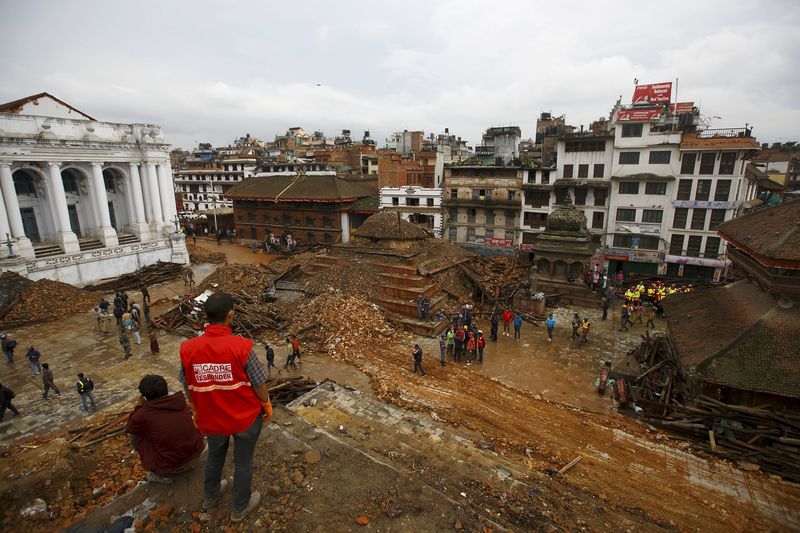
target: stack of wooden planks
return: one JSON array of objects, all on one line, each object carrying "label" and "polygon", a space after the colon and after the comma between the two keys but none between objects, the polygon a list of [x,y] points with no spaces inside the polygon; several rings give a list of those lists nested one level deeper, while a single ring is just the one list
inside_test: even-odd
[{"label": "stack of wooden planks", "polygon": [[180,275],[184,267],[182,264],[165,262],[158,261],[154,264],[146,266],[132,273],[85,287],[83,289],[97,292],[110,293],[115,293],[119,291],[128,291],[137,290],[142,286],[150,286],[175,279]]}]

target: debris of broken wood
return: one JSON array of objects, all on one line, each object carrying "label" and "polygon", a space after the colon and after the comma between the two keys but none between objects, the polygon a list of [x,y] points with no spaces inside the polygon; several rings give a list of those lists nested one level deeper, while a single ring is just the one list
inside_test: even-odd
[{"label": "debris of broken wood", "polygon": [[132,291],[137,290],[142,286],[150,286],[172,280],[178,277],[184,268],[183,264],[158,261],[156,263],[144,267],[132,273],[126,274],[117,278],[111,279],[85,287],[85,290],[106,293],[114,293],[120,291]]}]

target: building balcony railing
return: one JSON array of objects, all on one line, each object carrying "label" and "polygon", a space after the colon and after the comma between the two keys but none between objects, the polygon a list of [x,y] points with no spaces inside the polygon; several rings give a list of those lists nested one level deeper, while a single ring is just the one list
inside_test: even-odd
[{"label": "building balcony railing", "polygon": [[697,138],[703,139],[716,138],[751,137],[751,129],[747,128],[721,128],[717,129],[713,129],[697,130]]}]

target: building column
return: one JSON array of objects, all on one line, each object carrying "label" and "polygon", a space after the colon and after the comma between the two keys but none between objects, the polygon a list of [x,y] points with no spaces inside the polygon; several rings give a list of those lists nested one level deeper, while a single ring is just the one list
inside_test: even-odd
[{"label": "building column", "polygon": [[3,162],[0,166],[0,247],[0,261],[8,258],[7,240],[10,236],[12,240],[12,248],[14,255],[31,260],[35,258],[33,247],[29,239],[25,234],[12,174],[9,164]]},{"label": "building column", "polygon": [[102,165],[98,163],[92,163],[92,176],[96,203],[98,208],[99,223],[99,229],[98,236],[106,247],[113,247],[118,245],[118,238],[115,230],[111,225],[108,207],[108,200],[102,168]]},{"label": "building column", "polygon": [[161,230],[164,225],[163,213],[161,208],[161,204],[156,167],[154,163],[149,162],[144,165],[147,169],[147,177],[148,189],[151,200],[151,206],[153,219],[151,221],[151,226],[156,232],[157,237],[161,235]]},{"label": "building column", "polygon": [[53,192],[53,196],[51,200],[55,209],[56,217],[56,227],[58,234],[58,238],[65,254],[80,252],[80,247],[76,236],[71,227],[65,193],[61,174],[60,165],[57,163],[50,163],[49,170],[50,185]]},{"label": "building column", "polygon": [[152,200],[151,198],[149,186],[149,181],[146,164],[143,163],[139,165],[139,170],[141,183],[141,187],[143,195],[143,203],[146,217],[145,221],[149,223],[153,222]]},{"label": "building column", "polygon": [[162,163],[157,164],[157,174],[163,219],[166,225],[170,227],[170,231],[175,231],[174,218],[176,213],[175,204],[174,187],[172,184],[171,170],[168,164]]},{"label": "building column", "polygon": [[142,181],[139,172],[138,164],[134,163],[129,163],[129,172],[130,178],[129,182],[134,210],[131,216],[132,221],[131,225],[134,232],[142,241],[149,239],[149,229],[145,212],[142,189]]},{"label": "building column", "polygon": [[348,243],[350,238],[349,218],[349,214],[344,210],[341,214],[341,229],[342,243]]}]

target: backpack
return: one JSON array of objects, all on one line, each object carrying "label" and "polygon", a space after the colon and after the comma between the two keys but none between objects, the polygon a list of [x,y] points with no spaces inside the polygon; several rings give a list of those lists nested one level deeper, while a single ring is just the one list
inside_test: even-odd
[{"label": "backpack", "polygon": [[94,388],[94,384],[92,380],[88,377],[84,377],[82,381],[83,386],[83,390],[86,392],[91,392]]},{"label": "backpack", "polygon": [[10,340],[6,342],[6,349],[9,350],[14,350],[17,345],[17,341],[15,340]]}]

